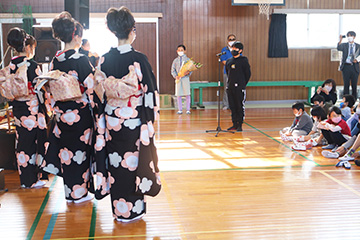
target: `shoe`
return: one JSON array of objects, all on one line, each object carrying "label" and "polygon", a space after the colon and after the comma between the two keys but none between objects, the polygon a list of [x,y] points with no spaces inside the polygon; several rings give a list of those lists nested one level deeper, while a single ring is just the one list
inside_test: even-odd
[{"label": "shoe", "polygon": [[188,115],[192,113],[190,111],[186,111],[186,115],[187,113]]},{"label": "shoe", "polygon": [[352,157],[347,153],[345,155],[339,158],[339,160],[344,161],[350,161],[355,159],[356,158]]},{"label": "shoe", "polygon": [[299,136],[297,137],[293,137],[293,141],[302,142],[304,142],[305,141],[304,136]]},{"label": "shoe", "polygon": [[306,142],[309,144],[310,144],[314,147],[318,145],[317,141],[315,139],[311,139]]},{"label": "shoe", "polygon": [[86,196],[81,198],[77,200],[74,200],[74,203],[78,204],[81,203],[92,200],[93,198],[92,194],[89,194],[89,192]]},{"label": "shoe", "polygon": [[237,127],[236,131],[238,132],[242,132],[243,130],[241,125]]},{"label": "shoe", "polygon": [[45,186],[46,182],[41,180],[38,180],[32,188],[41,188]]},{"label": "shoe", "polygon": [[331,150],[335,148],[337,146],[334,144],[329,144],[327,145],[322,147],[322,149],[326,149]]},{"label": "shoe", "polygon": [[73,203],[75,201],[71,200],[66,200],[67,203]]},{"label": "shoe", "polygon": [[339,153],[337,152],[325,151],[325,150],[320,153],[326,158],[331,158],[335,159],[339,158]]},{"label": "shoe", "polygon": [[235,125],[234,125],[230,127],[226,130],[231,131],[236,131],[237,130],[237,126]]},{"label": "shoe", "polygon": [[178,111],[177,114],[180,114],[178,115],[182,114],[182,111]]},{"label": "shoe", "polygon": [[287,136],[283,133],[282,132],[281,130],[280,132],[280,136],[283,142],[284,140],[286,142],[287,141],[291,141],[289,142],[293,141],[293,137],[291,136]]},{"label": "shoe", "polygon": [[131,219],[115,218],[115,220],[119,222],[128,223],[141,219],[145,214],[145,213],[142,214],[136,217]]},{"label": "shoe", "polygon": [[351,165],[348,161],[344,161],[344,164],[343,164],[346,169],[351,169]]},{"label": "shoe", "polygon": [[229,108],[225,106],[221,109],[226,110],[230,109]]},{"label": "shoe", "polygon": [[346,161],[340,161],[334,166],[339,167],[343,167],[344,166],[344,162]]},{"label": "shoe", "polygon": [[312,145],[310,144],[306,144],[296,143],[298,144],[294,144],[291,148],[294,150],[298,150],[303,151],[308,150],[312,148]]},{"label": "shoe", "polygon": [[354,160],[354,163],[358,166],[360,166],[360,160]]}]

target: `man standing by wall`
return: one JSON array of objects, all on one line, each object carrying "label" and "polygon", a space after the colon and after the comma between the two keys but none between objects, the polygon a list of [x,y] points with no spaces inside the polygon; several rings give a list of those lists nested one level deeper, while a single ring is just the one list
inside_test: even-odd
[{"label": "man standing by wall", "polygon": [[340,69],[342,72],[344,84],[344,89],[343,94],[349,94],[349,87],[351,82],[352,94],[356,100],[357,98],[357,85],[359,73],[359,62],[360,49],[360,45],[354,42],[356,35],[356,33],[352,31],[347,32],[348,43],[342,43],[343,36],[340,34],[340,39],[336,50],[342,51],[343,54]]},{"label": "man standing by wall", "polygon": [[223,110],[225,110],[229,109],[229,105],[227,91],[226,91],[228,79],[228,76],[227,76],[225,67],[226,61],[232,57],[231,51],[231,47],[232,45],[236,40],[236,36],[233,34],[229,34],[227,38],[227,42],[228,44],[226,47],[222,48],[221,53],[224,53],[225,51],[225,54],[221,55],[220,59],[224,65],[223,78],[224,89],[223,100]]}]

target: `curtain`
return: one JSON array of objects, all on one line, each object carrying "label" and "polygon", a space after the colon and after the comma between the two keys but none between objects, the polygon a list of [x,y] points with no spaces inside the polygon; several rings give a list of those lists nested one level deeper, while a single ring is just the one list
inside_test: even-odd
[{"label": "curtain", "polygon": [[268,56],[270,58],[275,58],[288,57],[288,50],[286,32],[286,14],[272,14],[271,16],[271,20],[269,32]]}]

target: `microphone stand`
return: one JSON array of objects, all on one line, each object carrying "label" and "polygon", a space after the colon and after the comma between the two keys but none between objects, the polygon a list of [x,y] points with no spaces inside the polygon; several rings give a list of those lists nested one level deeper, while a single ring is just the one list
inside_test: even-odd
[{"label": "microphone stand", "polygon": [[217,125],[218,123],[216,130],[206,130],[206,133],[215,132],[216,132],[215,137],[217,137],[220,131],[221,132],[226,132],[235,133],[232,131],[226,130],[222,130],[220,126],[220,99],[221,81],[221,61],[220,56],[223,54],[219,55],[221,54],[217,55],[218,59],[219,72],[218,81],[217,99],[218,104],[217,119]]}]

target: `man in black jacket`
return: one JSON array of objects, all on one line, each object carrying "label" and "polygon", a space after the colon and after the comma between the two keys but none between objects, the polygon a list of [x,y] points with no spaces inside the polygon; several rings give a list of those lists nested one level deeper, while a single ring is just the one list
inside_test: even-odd
[{"label": "man in black jacket", "polygon": [[343,94],[349,94],[349,86],[351,82],[352,94],[356,100],[357,98],[357,85],[359,73],[359,65],[360,45],[354,42],[356,37],[356,33],[352,31],[347,32],[348,43],[342,43],[343,36],[340,34],[340,39],[337,48],[338,51],[342,51],[343,54],[340,69],[342,72],[344,84],[344,90]]},{"label": "man in black jacket", "polygon": [[228,81],[227,90],[233,125],[228,130],[242,131],[242,126],[245,114],[246,87],[251,75],[250,65],[249,65],[247,57],[241,56],[243,49],[243,44],[240,42],[236,42],[232,45],[232,49],[231,54],[234,56],[226,61],[226,72],[228,76]]}]

